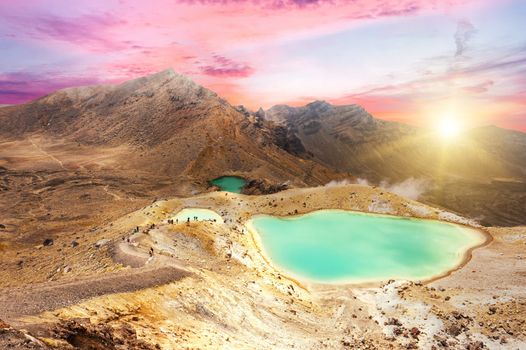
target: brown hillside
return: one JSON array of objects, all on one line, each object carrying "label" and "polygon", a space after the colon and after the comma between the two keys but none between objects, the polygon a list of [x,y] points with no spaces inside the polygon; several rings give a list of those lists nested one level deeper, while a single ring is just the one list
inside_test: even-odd
[{"label": "brown hillside", "polygon": [[427,179],[429,185],[422,199],[482,220],[487,225],[513,225],[526,224],[526,134],[516,131],[487,127],[469,130],[456,140],[445,141],[432,132],[402,124],[375,119],[358,105],[335,106],[323,101],[317,101],[302,107],[275,106],[264,113],[265,118],[283,125],[299,139],[308,153],[313,155],[315,160],[337,171],[348,172],[377,184],[382,182],[397,183],[410,178]]}]

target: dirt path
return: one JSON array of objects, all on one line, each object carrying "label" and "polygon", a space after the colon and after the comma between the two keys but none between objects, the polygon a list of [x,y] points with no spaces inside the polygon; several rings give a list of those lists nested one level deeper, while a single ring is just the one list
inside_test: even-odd
[{"label": "dirt path", "polygon": [[0,289],[0,318],[15,326],[19,317],[38,314],[45,311],[53,310],[75,304],[87,299],[107,294],[130,292],[165,284],[187,277],[191,274],[184,270],[173,267],[163,267],[154,269],[128,270],[121,272],[89,277],[81,280],[48,282],[40,284],[35,284],[19,288],[12,288]]},{"label": "dirt path", "polygon": [[112,247],[111,252],[111,256],[113,261],[121,264],[125,266],[129,266],[135,268],[143,267],[146,264],[150,257],[148,253],[139,251],[126,242],[119,242]]},{"label": "dirt path", "polygon": [[122,200],[122,197],[115,193],[109,190],[109,185],[105,185],[107,186],[103,186],[105,187],[103,188],[106,193],[110,195],[116,200]]},{"label": "dirt path", "polygon": [[67,170],[62,161],[60,161],[60,160],[49,153],[47,152],[38,145],[30,138],[29,139],[30,143],[41,153],[48,157],[54,161],[58,163],[63,170]]}]

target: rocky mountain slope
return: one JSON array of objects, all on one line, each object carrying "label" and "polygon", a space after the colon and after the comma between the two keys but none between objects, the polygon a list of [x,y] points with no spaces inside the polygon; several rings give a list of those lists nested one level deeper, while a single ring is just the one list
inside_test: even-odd
[{"label": "rocky mountain slope", "polygon": [[[445,220],[469,224],[468,220],[385,191],[362,185],[339,185],[325,187],[293,189],[270,195],[252,196],[214,192],[191,197],[157,201],[143,208],[101,225],[93,231],[78,234],[78,245],[70,246],[68,238],[62,237],[51,245],[18,253],[13,249],[0,255],[0,319],[0,348],[13,349],[219,349],[457,349],[523,349],[526,343],[525,261],[522,257],[526,240],[524,227],[483,229],[492,240],[474,251],[466,265],[435,281],[427,283],[402,281],[366,284],[318,284],[293,279],[268,261],[246,223],[253,215],[264,214],[284,216],[331,208],[378,212],[401,216]],[[219,222],[193,221],[187,223],[170,221],[184,207],[207,207],[222,217]],[[6,262],[19,260],[22,264],[9,266]]]},{"label": "rocky mountain slope", "polygon": [[[475,224],[451,212],[412,201],[377,187],[336,183],[322,187],[304,188],[351,176],[338,170],[353,168],[337,162],[361,144],[372,144],[376,154],[404,135],[419,135],[419,131],[403,125],[379,121],[369,116],[353,118],[364,111],[355,106],[348,107],[344,121],[336,115],[325,124],[316,112],[304,119],[308,130],[262,110],[252,113],[241,107],[234,108],[214,94],[170,70],[119,85],[66,89],[27,104],[0,108],[0,349],[110,349],[233,348],[237,349],[404,348],[499,348],[503,343],[518,349],[525,345],[524,260],[525,228],[484,228],[489,244],[476,250],[467,264],[442,279],[426,284],[400,281],[364,286],[306,284],[289,278],[268,263],[245,223],[252,215],[263,214],[283,216],[336,208]],[[223,174],[241,175],[255,184],[252,189],[279,188],[287,180],[292,188],[278,193],[253,196],[212,191],[206,181]],[[222,222],[173,222],[174,215],[189,207],[210,208],[223,218]],[[459,194],[466,203],[485,203],[492,208],[505,193],[472,191],[485,199],[473,202],[460,182],[454,182],[460,188],[447,195]],[[515,221],[523,203],[520,190],[512,189],[501,210]],[[366,157],[358,158],[368,174],[383,171],[391,159],[383,152],[378,166]],[[481,131],[476,136],[504,154],[513,151],[513,145],[501,146],[499,134],[493,138]],[[495,178],[513,187],[522,183]],[[314,110],[331,110],[320,102]],[[317,144],[317,134],[324,134],[324,143]],[[402,179],[407,169],[398,169]],[[517,214],[507,207],[519,208]]]},{"label": "rocky mountain slope", "polygon": [[526,133],[492,127],[486,127],[469,130],[457,139],[446,141],[433,132],[398,123],[375,119],[358,105],[335,106],[323,101],[316,101],[303,107],[275,106],[262,114],[264,118],[286,127],[288,132],[298,138],[308,154],[317,161],[338,171],[349,172],[372,183],[396,183],[412,178],[429,180],[424,199],[431,202],[480,219],[486,224],[501,225],[526,224]]},{"label": "rocky mountain slope", "polygon": [[[44,241],[65,238],[73,242],[79,234],[144,206],[158,198],[185,197],[213,190],[207,181],[219,176],[230,175],[242,176],[254,185],[248,192],[254,194],[274,189],[322,185],[342,175],[314,161],[303,159],[281,148],[279,132],[247,117],[215,94],[172,70],[166,71],[113,86],[96,86],[64,89],[26,104],[0,108],[0,254],[5,249],[30,250]],[[37,254],[35,264],[47,258]],[[54,266],[48,266],[47,271],[52,274]]]},{"label": "rocky mountain slope", "polygon": [[191,181],[206,182],[210,178],[230,172],[264,177],[274,181],[289,181],[298,185],[313,185],[327,182],[334,174],[316,163],[300,160],[274,145],[272,135],[264,131],[211,91],[199,86],[189,79],[169,69],[156,74],[126,82],[116,86],[97,86],[65,89],[24,105],[7,107],[0,109],[0,136],[22,138],[35,133],[42,133],[48,137],[65,139],[89,146],[128,146],[132,152],[118,160],[120,165],[132,168],[144,168],[173,177],[185,177]]}]

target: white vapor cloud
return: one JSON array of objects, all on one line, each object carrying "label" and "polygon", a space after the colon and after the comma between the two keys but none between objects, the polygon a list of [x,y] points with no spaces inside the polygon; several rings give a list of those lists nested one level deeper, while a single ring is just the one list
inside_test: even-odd
[{"label": "white vapor cloud", "polygon": [[429,180],[421,178],[415,178],[411,177],[401,182],[393,184],[390,184],[385,181],[380,182],[380,186],[388,191],[410,199],[417,200],[428,188],[430,184]]},{"label": "white vapor cloud", "polygon": [[[410,199],[417,200],[428,189],[431,184],[430,180],[423,178],[415,178],[411,177],[401,182],[392,184],[385,180],[381,181],[378,186],[390,192]],[[374,186],[374,184],[370,183],[367,179],[363,178],[358,178],[355,180],[332,180],[324,186],[329,187],[333,187],[346,185],[351,184],[358,184],[363,185]]]}]

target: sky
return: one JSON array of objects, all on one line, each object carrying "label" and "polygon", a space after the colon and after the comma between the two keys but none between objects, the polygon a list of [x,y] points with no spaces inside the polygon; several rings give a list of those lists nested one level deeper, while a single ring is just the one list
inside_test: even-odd
[{"label": "sky", "polygon": [[252,109],[267,108],[277,104],[303,105],[314,100],[325,100],[333,104],[360,104],[376,117],[432,128],[445,119],[452,119],[467,127],[489,124],[526,131],[526,0],[185,0],[97,0],[85,1],[55,0],[0,0],[0,104],[17,104],[26,102],[65,87],[98,84],[113,84],[170,68],[213,90],[233,104],[242,104]]}]

